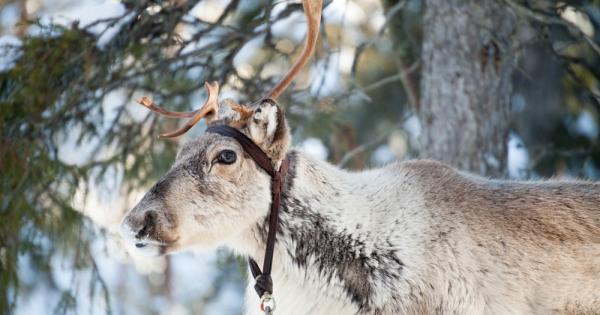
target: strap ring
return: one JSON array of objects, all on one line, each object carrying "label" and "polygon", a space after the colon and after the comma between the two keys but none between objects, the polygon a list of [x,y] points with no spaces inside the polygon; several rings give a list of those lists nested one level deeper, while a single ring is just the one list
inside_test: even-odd
[{"label": "strap ring", "polygon": [[276,304],[275,306],[275,301],[271,294],[266,292],[262,295],[260,302],[260,306],[261,310],[262,311],[266,314],[273,314]]}]

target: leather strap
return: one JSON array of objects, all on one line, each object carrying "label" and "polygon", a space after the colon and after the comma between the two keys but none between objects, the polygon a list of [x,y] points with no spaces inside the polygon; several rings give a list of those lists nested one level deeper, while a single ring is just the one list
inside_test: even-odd
[{"label": "leather strap", "polygon": [[271,274],[273,255],[277,229],[282,188],[289,168],[289,160],[287,155],[283,160],[279,170],[275,169],[271,160],[262,149],[243,133],[236,129],[227,125],[218,125],[207,128],[207,132],[215,133],[235,139],[241,145],[244,150],[255,162],[260,167],[271,177],[271,194],[272,198],[271,205],[266,246],[262,272],[255,260],[250,257],[248,259],[250,269],[255,280],[255,289],[260,299],[266,294],[264,293],[273,294],[273,287]]}]

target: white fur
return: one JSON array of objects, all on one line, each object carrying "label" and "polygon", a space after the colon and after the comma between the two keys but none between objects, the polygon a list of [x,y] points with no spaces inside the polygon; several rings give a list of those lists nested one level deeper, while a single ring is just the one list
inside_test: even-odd
[{"label": "white fur", "polygon": [[[327,164],[302,156],[297,166],[298,170],[292,193],[295,197],[302,198],[317,195],[327,195],[327,188],[320,184],[323,179],[345,193],[324,203],[320,207],[313,210],[336,220],[328,222],[339,231],[361,223],[362,227],[354,232],[354,238],[364,240],[370,248],[383,247],[387,246],[378,242],[379,238],[390,236],[396,241],[394,246],[401,254],[407,267],[405,271],[405,281],[417,283],[425,271],[424,264],[425,254],[420,244],[425,236],[425,219],[414,210],[424,207],[418,192],[406,181],[399,180],[402,175],[398,167],[391,166],[387,168],[359,173],[352,173],[341,171]],[[285,254],[284,247],[294,247],[290,240],[278,239],[273,264],[274,297],[277,304],[277,314],[356,314],[359,310],[351,302],[342,288],[343,284],[335,279],[326,282],[317,271],[312,269],[304,270],[296,267],[289,256]],[[251,229],[231,240],[226,244],[240,254],[254,256],[262,263],[264,249],[264,245],[257,241],[256,231]],[[259,309],[259,300],[253,288],[254,281],[250,279],[246,295],[247,301],[246,314],[262,314]],[[370,212],[373,201],[367,200],[368,196],[380,198],[379,202],[397,210],[393,212]],[[389,301],[391,291],[382,285],[377,291],[375,300],[378,305],[385,306]],[[317,167],[324,178],[309,177],[302,169],[307,162]],[[409,294],[408,289],[399,284],[393,293]],[[399,226],[392,226],[395,219],[404,222]],[[366,232],[370,232],[374,235],[366,239]],[[291,216],[283,219],[293,221],[295,217]],[[378,185],[365,185],[376,181]],[[412,314],[408,307],[405,314]],[[396,198],[384,198],[391,194]],[[304,222],[294,222],[300,226]]]}]

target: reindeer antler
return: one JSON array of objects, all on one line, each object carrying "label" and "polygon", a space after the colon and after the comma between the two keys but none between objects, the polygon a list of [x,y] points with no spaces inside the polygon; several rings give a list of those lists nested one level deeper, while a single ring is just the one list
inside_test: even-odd
[{"label": "reindeer antler", "polygon": [[[311,57],[315,47],[320,25],[322,6],[322,0],[303,0],[303,6],[308,25],[305,45],[302,54],[286,74],[266,96],[265,98],[276,99],[290,84]],[[204,117],[207,117],[211,121],[217,118],[219,107],[218,96],[219,90],[219,86],[217,82],[210,84],[205,81],[205,86],[208,92],[208,98],[202,107],[196,111],[186,112],[175,112],[164,109],[157,105],[149,98],[145,96],[137,102],[151,110],[165,116],[175,118],[191,118],[184,126],[179,129],[172,132],[161,134],[160,138],[171,138],[176,137],[186,132],[190,129]],[[232,109],[239,113],[241,121],[248,118],[254,113],[250,109],[231,100],[224,100]]]},{"label": "reindeer antler", "polygon": [[208,98],[201,108],[195,111],[189,112],[175,112],[166,110],[158,106],[147,97],[144,97],[138,101],[138,103],[157,113],[168,117],[181,118],[191,118],[184,126],[179,129],[172,132],[166,133],[160,135],[161,138],[171,138],[176,137],[186,132],[204,117],[208,115],[217,115],[219,108],[218,100],[219,86],[216,81],[211,84],[204,82],[208,93]]},{"label": "reindeer antler", "polygon": [[303,0],[303,6],[308,26],[304,49],[299,58],[290,69],[287,74],[283,77],[275,87],[273,87],[266,97],[269,98],[274,99],[278,98],[281,94],[291,83],[313,54],[316,44],[320,27],[321,13],[323,0]]}]

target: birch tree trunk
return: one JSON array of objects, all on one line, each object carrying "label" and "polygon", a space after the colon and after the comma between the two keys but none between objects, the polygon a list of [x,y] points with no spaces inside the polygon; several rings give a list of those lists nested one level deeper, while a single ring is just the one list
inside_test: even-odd
[{"label": "birch tree trunk", "polygon": [[421,93],[421,102],[417,110],[423,127],[420,140],[422,157],[431,158],[445,162],[461,169],[488,176],[504,176],[507,151],[507,138],[510,120],[510,100],[512,89],[511,79],[515,63],[515,58],[512,47],[516,18],[508,6],[501,1],[493,0],[424,0],[423,31]]}]

